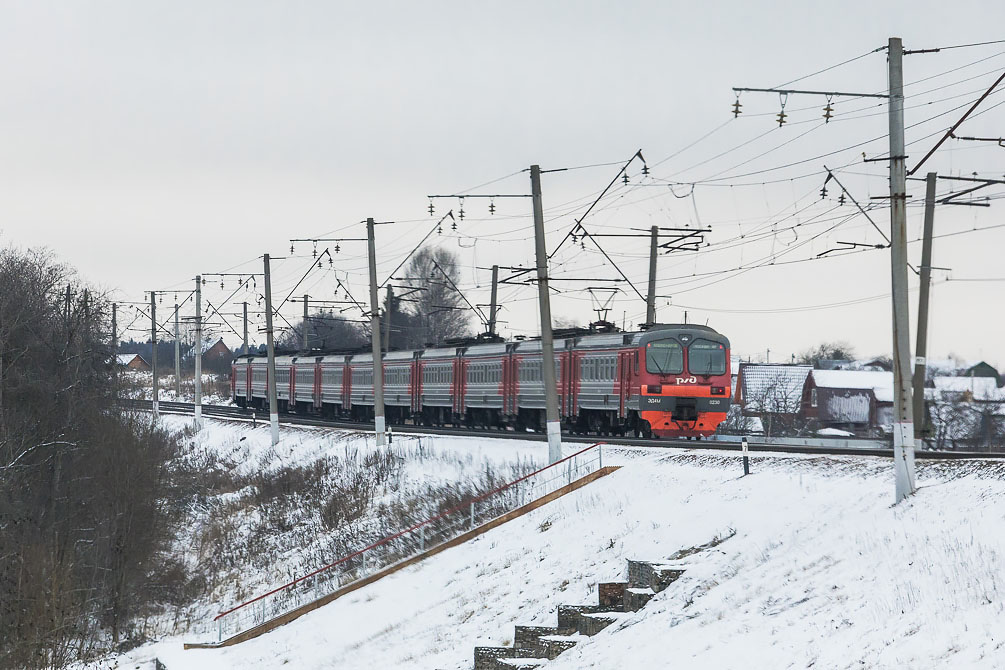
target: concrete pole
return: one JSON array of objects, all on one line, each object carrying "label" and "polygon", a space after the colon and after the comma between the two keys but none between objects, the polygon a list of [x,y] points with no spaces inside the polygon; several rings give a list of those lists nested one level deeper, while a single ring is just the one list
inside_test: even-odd
[{"label": "concrete pole", "polygon": [[926,376],[927,336],[929,297],[931,276],[931,261],[937,173],[931,172],[926,175],[926,191],[922,257],[920,269],[920,285],[914,375],[913,379],[914,427],[916,446],[920,449],[925,426],[925,416],[924,392]]},{"label": "concrete pole", "polygon": [[202,327],[201,304],[201,276],[196,276],[195,281],[195,341],[193,350],[194,364],[194,426],[197,431],[202,429],[202,382],[201,378],[202,366]]},{"label": "concrete pole", "polygon": [[175,383],[176,399],[180,400],[181,392],[180,380],[181,374],[180,351],[180,328],[179,305],[175,302],[174,309],[174,340],[175,378]]},{"label": "concrete pole", "polygon": [[156,292],[151,291],[150,296],[151,336],[152,352],[151,356],[152,374],[152,405],[153,417],[156,421],[159,415],[159,398],[158,377],[157,354],[157,337],[156,314]]},{"label": "concrete pole", "polygon": [[392,311],[393,297],[393,289],[391,285],[386,286],[387,293],[386,297],[385,324],[384,348],[385,352],[390,352],[391,330]]},{"label": "concrete pole", "polygon": [[561,427],[558,402],[557,383],[554,366],[555,358],[552,330],[546,244],[544,226],[542,197],[539,165],[531,165],[530,170],[534,221],[537,274],[538,281],[543,365],[542,366],[542,378],[544,385],[546,404],[546,422],[549,456],[549,463],[554,463],[562,458]]},{"label": "concrete pole", "polygon": [[243,304],[243,335],[242,354],[247,355],[249,351],[248,336],[248,304],[245,300]]},{"label": "concrete pole", "polygon": [[269,405],[271,440],[273,445],[277,445],[279,438],[278,405],[276,387],[276,372],[274,343],[270,264],[269,254],[264,254],[264,272],[267,350],[267,392]]},{"label": "concrete pole", "polygon": [[309,351],[308,346],[309,342],[308,323],[309,297],[308,294],[304,294],[303,299],[303,305],[302,334],[302,343],[301,350],[305,353]]},{"label": "concrete pole", "polygon": [[894,435],[895,501],[899,502],[915,492],[914,440],[913,411],[910,366],[908,280],[906,228],[906,164],[904,130],[903,60],[902,39],[890,38],[888,44],[889,86],[889,113],[892,301],[894,398]]},{"label": "concrete pole", "polygon": [[498,285],[498,277],[499,265],[492,265],[492,280],[491,291],[490,310],[488,326],[489,335],[496,335],[496,326],[498,305],[497,301]]},{"label": "concrete pole", "polygon": [[[118,360],[117,309],[117,303],[112,302],[111,325],[111,347],[113,367],[113,376],[116,398],[118,395],[118,369],[119,365]],[[2,367],[0,367],[0,398],[2,398]],[[2,357],[0,357],[0,366],[2,366]],[[0,407],[2,407],[2,402],[0,402]]]},{"label": "concrete pole", "polygon": [[651,226],[651,239],[648,288],[647,301],[647,311],[646,322],[647,326],[652,327],[656,322],[655,298],[656,290],[656,279],[659,235],[657,226]]},{"label": "concrete pole", "polygon": [[377,446],[385,446],[385,432],[386,428],[384,412],[383,390],[383,368],[381,351],[379,307],[377,293],[374,222],[373,218],[367,218],[368,256],[370,283],[371,338],[373,361],[373,375],[375,434]]}]

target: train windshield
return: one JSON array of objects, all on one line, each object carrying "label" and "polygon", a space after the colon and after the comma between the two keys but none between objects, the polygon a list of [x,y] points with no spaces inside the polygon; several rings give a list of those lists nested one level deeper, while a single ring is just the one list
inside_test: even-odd
[{"label": "train windshield", "polygon": [[646,346],[646,369],[648,373],[667,374],[679,374],[683,372],[683,349],[678,341],[670,339],[650,341]]},{"label": "train windshield", "polygon": [[705,376],[726,374],[726,357],[725,348],[723,344],[701,339],[695,339],[688,348],[688,368],[690,374]]}]

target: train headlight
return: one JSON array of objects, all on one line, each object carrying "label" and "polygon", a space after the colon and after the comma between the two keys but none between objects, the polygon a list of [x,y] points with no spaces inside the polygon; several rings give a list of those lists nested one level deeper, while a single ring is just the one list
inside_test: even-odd
[{"label": "train headlight", "polygon": [[657,395],[662,393],[662,385],[658,384],[652,385],[646,385],[646,392],[650,394],[657,394]]}]

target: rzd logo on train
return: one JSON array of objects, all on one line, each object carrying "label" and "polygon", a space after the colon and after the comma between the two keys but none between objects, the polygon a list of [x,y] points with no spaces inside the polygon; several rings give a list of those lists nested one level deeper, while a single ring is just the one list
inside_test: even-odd
[{"label": "rzd logo on train", "polygon": [[679,377],[675,379],[677,384],[696,383],[697,381],[696,376],[690,376],[692,377],[683,378]]}]

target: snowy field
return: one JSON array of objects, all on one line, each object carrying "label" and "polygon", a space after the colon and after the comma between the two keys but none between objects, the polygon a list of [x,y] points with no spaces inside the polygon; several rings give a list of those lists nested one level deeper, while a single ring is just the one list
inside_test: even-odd
[{"label": "snowy field", "polygon": [[[267,635],[227,649],[183,651],[181,643],[194,637],[176,634],[117,658],[118,668],[150,667],[155,656],[170,670],[273,668],[450,668],[471,668],[473,646],[512,644],[514,624],[554,625],[557,605],[596,603],[595,582],[625,579],[625,559],[662,560],[677,551],[735,531],[735,535],[713,549],[692,556],[684,576],[645,607],[546,665],[557,670],[578,668],[1005,668],[1005,464],[919,464],[919,493],[894,508],[892,465],[882,458],[754,456],[751,476],[742,479],[739,458],[721,453],[625,449],[605,455],[605,463],[625,465],[618,472],[467,543],[361,589]],[[469,454],[472,459],[543,458],[540,444],[459,438],[437,438],[437,447]],[[267,449],[260,434],[239,443],[249,461]]]},{"label": "snowy field", "polygon": [[547,457],[543,443],[397,434],[389,447],[377,448],[372,433],[326,428],[283,426],[279,444],[272,446],[268,423],[206,419],[202,431],[191,433],[192,417],[162,414],[161,426],[180,435],[183,448],[179,460],[198,482],[176,534],[172,554],[187,570],[190,580],[184,589],[194,595],[187,604],[145,617],[138,632],[149,639],[188,632],[210,624],[212,615],[300,576],[413,523],[436,514],[435,506],[449,496],[462,498],[512,480],[541,466]]},{"label": "snowy field", "polygon": [[[158,400],[168,402],[194,402],[194,382],[192,376],[186,377],[183,373],[180,388],[180,394],[176,391],[174,374],[159,374],[158,379]],[[202,400],[204,404],[234,406],[228,379],[213,373],[202,373]],[[123,388],[120,392],[126,397],[149,400],[153,398],[152,387],[152,372],[127,369],[120,372]]]}]

